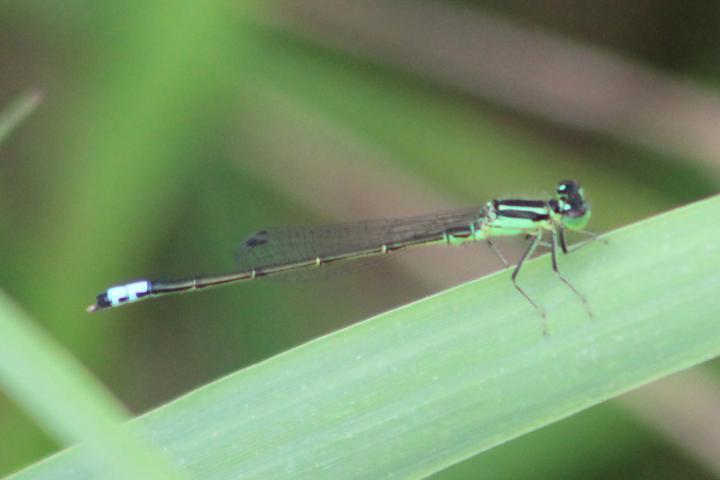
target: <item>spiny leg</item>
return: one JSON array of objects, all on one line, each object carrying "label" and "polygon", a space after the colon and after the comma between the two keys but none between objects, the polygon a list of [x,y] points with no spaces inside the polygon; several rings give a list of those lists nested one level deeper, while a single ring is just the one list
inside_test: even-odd
[{"label": "spiny leg", "polygon": [[565,230],[561,227],[553,228],[552,237],[552,249],[553,255],[555,255],[557,243],[556,239],[557,233],[559,228],[559,239],[561,248],[564,254],[569,253],[569,250],[565,233]]},{"label": "spiny leg", "polygon": [[[542,234],[540,238],[537,243],[537,246],[550,249],[552,248],[552,243],[548,242],[542,240]],[[525,236],[525,240],[529,240],[535,237],[534,236],[529,234]]]},{"label": "spiny leg", "polygon": [[589,231],[583,230],[574,230],[575,232],[591,237],[591,240],[598,241],[599,241],[606,244],[609,243],[607,239],[600,238],[600,236],[599,235]]},{"label": "spiny leg", "polygon": [[517,277],[524,263],[532,254],[536,248],[542,236],[542,232],[537,232],[531,241],[527,249],[520,259],[511,277],[513,283],[515,287],[535,308],[541,316],[543,320],[543,334],[546,335],[548,334],[546,314],[544,310],[534,301],[531,298],[517,283]]},{"label": "spiny leg", "polygon": [[561,247],[564,245],[563,251],[567,252],[567,246],[564,242],[564,235],[561,229],[559,234],[556,229],[553,229],[551,239],[551,254],[553,271],[557,274],[558,278],[574,292],[581,300],[590,317],[593,318],[593,314],[586,299],[559,271],[557,257],[557,252],[558,236],[560,236]]},{"label": "spiny leg", "polygon": [[538,242],[538,246],[545,248],[550,249],[552,248],[552,244],[550,242],[540,241]]},{"label": "spiny leg", "polygon": [[582,230],[574,230],[574,232],[582,234],[591,237],[590,239],[568,247],[567,243],[564,229],[560,229],[560,244],[562,249],[564,253],[568,253],[572,251],[575,251],[582,247],[595,241],[599,241],[604,244],[608,244],[608,240],[599,237],[598,235],[588,231]]},{"label": "spiny leg", "polygon": [[[558,236],[559,244],[562,251],[566,254],[577,250],[581,247],[598,240],[604,244],[609,244],[608,240],[601,238],[594,233],[582,230],[573,230],[576,232],[592,237],[591,239],[571,246],[568,246],[564,229],[560,228]],[[552,249],[552,244],[549,242],[540,241],[537,245],[545,248]]]},{"label": "spiny leg", "polygon": [[486,240],[488,244],[492,250],[500,260],[501,260],[505,267],[507,267],[510,265],[502,253],[491,240],[489,237]]}]

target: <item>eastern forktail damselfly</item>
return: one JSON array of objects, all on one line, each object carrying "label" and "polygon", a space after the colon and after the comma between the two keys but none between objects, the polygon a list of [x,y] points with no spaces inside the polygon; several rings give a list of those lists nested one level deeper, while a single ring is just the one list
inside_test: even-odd
[{"label": "eastern forktail damselfly", "polygon": [[[143,300],[188,291],[306,270],[337,262],[346,262],[385,255],[419,246],[439,244],[458,245],[471,241],[486,241],[503,262],[507,262],[491,240],[496,237],[525,236],[529,241],[528,247],[518,262],[511,276],[514,286],[544,318],[546,312],[517,284],[517,277],[523,265],[539,245],[550,247],[553,271],[579,297],[590,315],[591,311],[585,298],[559,271],[557,259],[558,246],[563,253],[569,252],[565,234],[566,229],[595,237],[593,233],[582,231],[592,214],[580,184],[569,180],[558,183],[555,198],[545,200],[529,199],[494,199],[479,207],[394,220],[371,221],[325,226],[261,230],[245,241],[238,252],[238,258],[241,268],[234,272],[169,281],[141,280],[113,287],[98,295],[94,304],[88,307],[87,312],[93,312]],[[542,242],[543,235],[550,233],[550,243]]]}]

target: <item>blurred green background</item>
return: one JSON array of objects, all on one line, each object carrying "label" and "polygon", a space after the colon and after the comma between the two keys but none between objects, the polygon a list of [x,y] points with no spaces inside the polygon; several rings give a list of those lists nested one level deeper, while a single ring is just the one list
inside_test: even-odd
[{"label": "blurred green background", "polygon": [[[164,278],[232,270],[232,253],[243,238],[261,227],[400,216],[480,203],[501,195],[549,195],[559,179],[581,180],[595,208],[591,229],[601,232],[716,193],[720,179],[720,7],[716,2],[518,1],[266,1],[47,2],[30,0],[0,3],[0,106],[7,106],[23,92],[42,91],[45,100],[0,148],[0,284],[53,336],[85,364],[133,412],[142,413],[221,376],[356,321],[498,268],[497,261],[481,246],[409,254],[384,267],[326,281],[293,283],[265,281],[147,303],[89,317],[84,310],[97,293],[115,283],[141,277]],[[570,418],[437,474],[436,479],[493,478],[720,478],[720,430],[717,369],[710,365]],[[8,474],[60,448],[0,391],[0,474]]]}]

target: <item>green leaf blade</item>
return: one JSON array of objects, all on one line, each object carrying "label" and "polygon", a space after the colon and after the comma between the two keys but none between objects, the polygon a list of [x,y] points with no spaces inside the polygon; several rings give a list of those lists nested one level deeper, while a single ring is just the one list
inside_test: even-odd
[{"label": "green leaf blade", "polygon": [[[561,259],[561,270],[588,298],[597,318],[588,319],[579,300],[552,273],[547,255],[529,262],[519,280],[547,311],[551,335],[543,338],[540,318],[511,285],[507,270],[402,307],[299,347],[195,391],[133,422],[199,478],[420,478],[487,449],[572,414],[652,380],[712,358],[720,353],[720,301],[720,231],[714,221],[720,214],[720,196],[608,233],[609,245],[595,242]],[[14,478],[66,478],[61,469],[76,460],[62,455],[20,473]]]},{"label": "green leaf blade", "polygon": [[[140,440],[137,432],[131,431],[122,423],[128,419],[128,414],[72,357],[43,333],[1,290],[0,292],[0,385],[7,394],[16,400],[47,431],[63,444],[70,445],[82,441],[86,442],[81,450],[73,453],[74,462],[62,468],[65,476],[74,477],[80,472],[94,472],[103,478],[155,478],[162,479],[183,478],[168,466],[167,459]],[[61,457],[69,458],[67,452]]]}]

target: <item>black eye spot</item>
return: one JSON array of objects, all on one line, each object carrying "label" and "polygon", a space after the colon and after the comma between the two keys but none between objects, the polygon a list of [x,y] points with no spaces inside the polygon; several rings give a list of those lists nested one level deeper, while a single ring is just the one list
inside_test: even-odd
[{"label": "black eye spot", "polygon": [[250,247],[255,247],[266,243],[268,239],[267,237],[268,233],[266,230],[263,230],[258,232],[247,240],[246,239],[245,246]]}]

